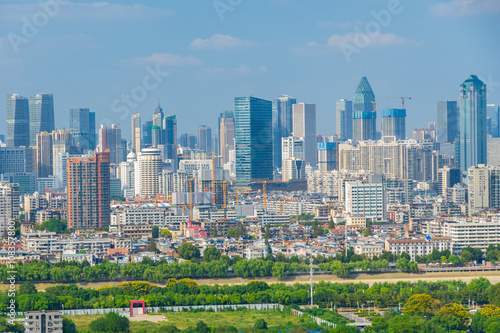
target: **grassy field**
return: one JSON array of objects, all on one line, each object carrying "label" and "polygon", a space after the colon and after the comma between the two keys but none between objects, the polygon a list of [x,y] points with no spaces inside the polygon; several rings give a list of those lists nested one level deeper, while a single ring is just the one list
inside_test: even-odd
[{"label": "grassy field", "polygon": [[[416,281],[421,280],[426,281],[449,280],[462,280],[468,283],[472,279],[480,277],[487,277],[493,285],[500,282],[500,272],[490,271],[492,272],[471,272],[429,273],[420,275],[416,274],[401,273],[367,274],[362,274],[356,275],[346,278],[340,278],[333,275],[329,275],[319,274],[314,276],[314,282],[326,281],[333,282],[363,282],[371,284],[377,282]],[[290,284],[299,283],[309,283],[309,275],[302,275],[289,277],[281,281],[273,277],[255,278],[239,278],[211,279],[197,279],[198,284],[206,284],[210,285],[217,284],[227,284],[231,285],[238,284],[245,284],[252,280],[264,281],[268,283],[276,283],[278,282]],[[78,283],[77,286],[85,288],[97,288],[105,286],[115,286],[122,282],[119,281],[112,281],[108,282],[100,282]],[[55,286],[62,283],[36,283],[37,290],[42,291],[51,286]],[[9,288],[9,284],[0,284],[0,290],[3,291]],[[162,284],[151,283],[160,286]]]},{"label": "grassy field", "polygon": [[[283,325],[290,321],[295,324],[299,324],[299,318],[281,312],[276,310],[263,311],[249,310],[244,311],[224,312],[199,312],[195,313],[189,312],[170,313],[163,314],[168,320],[160,323],[153,323],[148,321],[130,322],[131,332],[136,332],[140,329],[148,329],[156,328],[162,325],[174,325],[179,329],[183,330],[191,326],[194,327],[199,320],[204,321],[207,325],[216,327],[224,325],[228,325],[236,327],[240,331],[252,327],[257,320],[262,318],[266,321],[269,327]],[[69,316],[74,322],[78,331],[84,330],[88,330],[91,322],[102,315],[98,315],[86,316]]]}]

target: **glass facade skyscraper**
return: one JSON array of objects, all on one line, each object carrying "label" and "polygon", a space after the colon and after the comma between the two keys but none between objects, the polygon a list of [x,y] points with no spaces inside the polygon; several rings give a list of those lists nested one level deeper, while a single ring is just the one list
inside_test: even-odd
[{"label": "glass facade skyscraper", "polygon": [[272,130],[272,102],[254,97],[235,97],[235,136],[236,170],[236,179],[242,182],[248,182],[251,180],[256,180],[273,179],[273,153]]},{"label": "glass facade skyscraper", "polygon": [[6,146],[11,147],[18,147],[22,146],[29,147],[30,143],[29,130],[29,106],[28,99],[17,94],[7,95],[7,117],[6,140]]},{"label": "glass facade skyscraper", "polygon": [[375,100],[375,96],[371,87],[366,77],[362,77],[355,92],[353,100],[353,118],[352,122],[353,126],[353,139],[358,141],[363,140],[376,140],[376,121]]},{"label": "glass facade skyscraper", "polygon": [[75,146],[79,146],[85,149],[94,150],[96,146],[96,138],[95,117],[95,113],[90,111],[88,108],[78,108],[76,109],[70,109],[70,131],[73,137],[73,141]]},{"label": "glass facade skyscraper", "polygon": [[273,163],[275,168],[280,168],[282,164],[282,156],[281,154],[282,150],[281,143],[283,137],[289,137],[293,130],[293,105],[297,103],[296,98],[286,95],[282,95],[273,100],[272,109],[273,117],[272,121],[273,125]]},{"label": "glass facade skyscraper", "polygon": [[36,146],[36,135],[44,131],[51,133],[55,128],[54,113],[53,94],[37,94],[29,99],[29,126],[30,146]]},{"label": "glass facade skyscraper", "polygon": [[458,106],[456,101],[437,101],[437,122],[436,126],[437,128],[436,141],[439,143],[454,142],[458,138],[459,132],[460,115]]},{"label": "glass facade skyscraper", "polygon": [[462,172],[466,172],[469,167],[481,164],[487,164],[487,137],[486,120],[487,116],[486,103],[486,86],[476,75],[472,75],[460,85],[460,96],[459,100],[460,110],[460,168]]},{"label": "glass facade skyscraper", "polygon": [[493,104],[488,104],[487,107],[487,118],[488,116],[490,123],[491,121],[491,128],[488,134],[491,134],[493,138],[497,138],[500,137],[500,106]]},{"label": "glass facade skyscraper", "polygon": [[336,102],[336,132],[338,136],[339,140],[347,140],[353,138],[353,134],[352,130],[353,108],[352,101],[341,99]]}]

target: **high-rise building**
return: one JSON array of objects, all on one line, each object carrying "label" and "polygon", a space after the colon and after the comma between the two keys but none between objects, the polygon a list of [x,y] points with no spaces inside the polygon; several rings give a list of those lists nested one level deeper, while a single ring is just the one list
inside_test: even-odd
[{"label": "high-rise building", "polygon": [[247,182],[253,179],[273,179],[273,161],[272,128],[272,102],[254,97],[235,97],[235,143],[236,165],[236,179],[242,182]]},{"label": "high-rise building", "polygon": [[353,100],[353,118],[352,122],[353,128],[353,139],[358,141],[363,140],[376,140],[376,121],[375,100],[375,96],[371,87],[366,77],[362,77],[355,92]]},{"label": "high-rise building", "polygon": [[468,193],[469,213],[471,214],[476,211],[488,208],[500,208],[500,167],[487,166],[483,164],[478,164],[480,165],[470,167],[467,174],[468,178]]},{"label": "high-rise building", "polygon": [[[20,147],[0,147],[0,174],[7,173],[32,172],[32,160],[26,161],[26,148]],[[25,162],[31,162],[31,164],[27,169]]]},{"label": "high-rise building", "polygon": [[44,131],[50,133],[55,130],[54,109],[53,98],[53,94],[37,94],[29,99],[29,124],[30,146],[36,146],[36,135]]},{"label": "high-rise building", "polygon": [[163,123],[163,113],[162,109],[159,105],[153,115],[153,118],[151,130],[152,142],[152,147],[157,147],[163,144],[163,127],[162,129]]},{"label": "high-rise building", "polygon": [[121,181],[121,185],[122,195],[126,198],[135,198],[135,173],[134,169],[136,160],[136,155],[134,152],[130,152],[127,156],[127,160],[120,163],[120,172],[119,177]]},{"label": "high-rise building", "polygon": [[36,161],[37,167],[37,178],[44,178],[53,175],[53,159],[52,138],[52,134],[44,131],[36,135],[36,147],[37,157]]},{"label": "high-rise building", "polygon": [[441,196],[446,197],[447,191],[448,188],[452,188],[456,184],[461,184],[461,176],[460,169],[456,168],[450,168],[445,166],[444,168],[438,170],[438,195],[443,195]]},{"label": "high-rise building", "polygon": [[282,151],[282,156],[283,160],[289,158],[296,158],[304,160],[304,142],[303,138],[295,137],[292,136],[288,137],[282,138],[282,145],[281,143]]},{"label": "high-rise building", "polygon": [[112,126],[102,125],[99,129],[99,143],[98,147],[100,152],[109,151],[110,163],[113,164],[120,164],[123,160],[123,150],[121,136],[121,130],[116,123],[111,125]]},{"label": "high-rise building", "polygon": [[362,216],[374,219],[386,219],[386,194],[382,183],[364,183],[356,181],[350,181],[345,183],[345,194],[346,212],[354,216]]},{"label": "high-rise building", "polygon": [[487,116],[489,119],[491,123],[490,131],[487,133],[489,134],[494,138],[499,138],[500,136],[500,106],[493,104],[487,104]]},{"label": "high-rise building", "polygon": [[96,152],[94,157],[78,157],[68,158],[67,163],[67,175],[68,183],[67,187],[68,201],[68,227],[72,229],[79,228],[99,228],[109,226],[110,222],[110,162],[109,151],[104,152]]},{"label": "high-rise building", "polygon": [[456,101],[437,101],[437,135],[437,142],[441,143],[453,142],[459,137],[460,116],[458,105]]},{"label": "high-rise building", "polygon": [[11,221],[15,219],[19,219],[19,212],[20,208],[19,203],[19,185],[6,182],[0,182],[0,231],[1,235],[8,226],[9,221]]},{"label": "high-rise building", "polygon": [[486,108],[486,85],[475,75],[472,75],[460,85],[460,96],[459,100],[460,110],[460,169],[465,172],[472,166],[487,163],[487,138],[486,119],[487,115]]},{"label": "high-rise building", "polygon": [[298,137],[302,137],[304,141],[304,160],[312,166],[315,167],[317,163],[317,153],[316,130],[316,105],[314,104],[303,103],[293,104],[293,136]]},{"label": "high-rise building", "polygon": [[292,180],[304,179],[306,178],[305,167],[305,163],[303,159],[290,157],[292,158],[283,158],[282,165],[282,179],[284,182],[288,182]]},{"label": "high-rise building", "polygon": [[[139,170],[136,167],[136,171],[135,178],[139,177],[140,187],[140,192],[135,192],[143,196],[155,197],[159,192],[159,178],[162,172],[162,164],[161,153],[160,149],[152,148],[144,148],[141,152],[137,157],[137,161],[140,165]],[[137,172],[139,171],[139,176]]]},{"label": "high-rise building", "polygon": [[[153,121],[146,121],[142,127],[142,136],[141,149],[144,148],[148,148],[152,146],[152,135]],[[136,152],[136,153],[140,152],[140,150]]]},{"label": "high-rise building", "polygon": [[402,140],[406,139],[406,121],[405,123],[406,115],[406,109],[383,109],[382,112],[382,136],[394,136],[398,140]]},{"label": "high-rise building", "polygon": [[235,126],[234,121],[234,115],[232,111],[227,111],[220,114],[218,123],[219,125],[219,149],[222,160],[222,165],[223,165],[229,162],[229,151],[234,149]]},{"label": "high-rise building", "polygon": [[70,132],[65,129],[60,130],[56,130],[51,133],[52,137],[52,160],[54,169],[52,174],[56,176],[56,159],[59,153],[71,152],[70,151],[72,147],[72,136]]},{"label": "high-rise building", "polygon": [[73,137],[73,144],[82,148],[90,150],[94,150],[96,146],[96,140],[95,113],[90,111],[88,108],[80,108],[78,109],[70,109],[70,132]]},{"label": "high-rise building", "polygon": [[20,146],[29,147],[30,145],[29,116],[29,106],[28,99],[17,94],[7,95],[7,117],[6,140],[6,146],[9,147],[22,147]]},{"label": "high-rise building", "polygon": [[132,115],[132,148],[134,152],[139,152],[141,149],[141,122],[140,113],[139,113]]},{"label": "high-rise building", "polygon": [[353,105],[351,101],[345,99],[341,99],[336,102],[336,132],[339,139],[346,140],[353,138],[353,123],[352,125],[353,117]]},{"label": "high-rise building", "polygon": [[192,149],[196,149],[196,136],[192,134],[185,133],[180,136],[180,144],[183,148],[184,147]]},{"label": "high-rise building", "polygon": [[286,95],[281,95],[273,100],[272,110],[273,112],[273,163],[275,168],[280,168],[282,163],[281,148],[282,138],[291,136],[293,129],[293,105],[296,104],[296,98]]},{"label": "high-rise building", "polygon": [[197,148],[202,151],[209,153],[212,151],[212,133],[211,128],[205,125],[202,125],[198,128],[197,133]]},{"label": "high-rise building", "polygon": [[164,117],[163,122],[163,145],[165,146],[164,151],[164,159],[169,159],[172,161],[173,165],[177,165],[177,122],[176,115],[170,115]]},{"label": "high-rise building", "polygon": [[337,151],[336,148],[336,143],[332,142],[317,142],[318,158],[318,169],[322,172],[336,170],[336,162],[337,158],[336,155]]}]

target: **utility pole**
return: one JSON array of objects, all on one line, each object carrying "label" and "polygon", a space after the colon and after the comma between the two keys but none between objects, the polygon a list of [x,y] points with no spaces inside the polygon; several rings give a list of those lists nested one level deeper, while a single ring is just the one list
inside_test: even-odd
[{"label": "utility pole", "polygon": [[313,261],[311,256],[310,261],[310,292],[311,302],[311,306],[313,306]]}]

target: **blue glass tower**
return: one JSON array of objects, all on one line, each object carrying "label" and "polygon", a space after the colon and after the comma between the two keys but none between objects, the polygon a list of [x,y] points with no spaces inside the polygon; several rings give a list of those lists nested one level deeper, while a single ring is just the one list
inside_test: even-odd
[{"label": "blue glass tower", "polygon": [[78,109],[70,109],[70,131],[73,136],[74,145],[79,146],[85,149],[95,150],[96,144],[95,114],[96,113],[90,111],[88,108],[82,108]]},{"label": "blue glass tower", "polygon": [[353,100],[353,115],[352,119],[353,133],[353,139],[358,141],[363,140],[376,140],[376,121],[375,100],[375,96],[371,87],[366,77],[362,77],[355,92]]},{"label": "blue glass tower", "polygon": [[55,130],[54,113],[53,94],[37,94],[29,99],[29,124],[30,128],[29,132],[30,138],[30,146],[36,146],[36,135],[44,131],[50,133]]},{"label": "blue glass tower", "polygon": [[500,137],[500,106],[493,104],[488,104],[487,107],[487,116],[489,119],[491,123],[491,129],[489,133],[487,134],[491,134],[493,138],[497,138]]},{"label": "blue glass tower", "polygon": [[459,134],[459,129],[460,115],[458,106],[456,101],[437,101],[437,133],[436,135],[438,143],[454,142]]},{"label": "blue glass tower", "polygon": [[272,110],[273,114],[273,162],[275,168],[280,168],[282,165],[282,145],[281,147],[282,138],[290,136],[293,130],[293,105],[297,103],[295,98],[284,94],[273,100]]},{"label": "blue glass tower", "polygon": [[7,95],[7,117],[6,140],[6,145],[9,147],[18,147],[22,146],[29,147],[29,108],[28,99],[17,94]]},{"label": "blue glass tower", "polygon": [[487,116],[486,103],[486,85],[475,75],[472,75],[460,85],[460,96],[459,100],[460,110],[460,168],[462,172],[467,171],[469,167],[481,164],[487,164],[487,137],[486,120]]},{"label": "blue glass tower", "polygon": [[273,159],[272,114],[272,102],[270,101],[253,97],[235,97],[235,137],[236,171],[236,179],[242,182],[248,182],[251,180],[273,179]]}]

